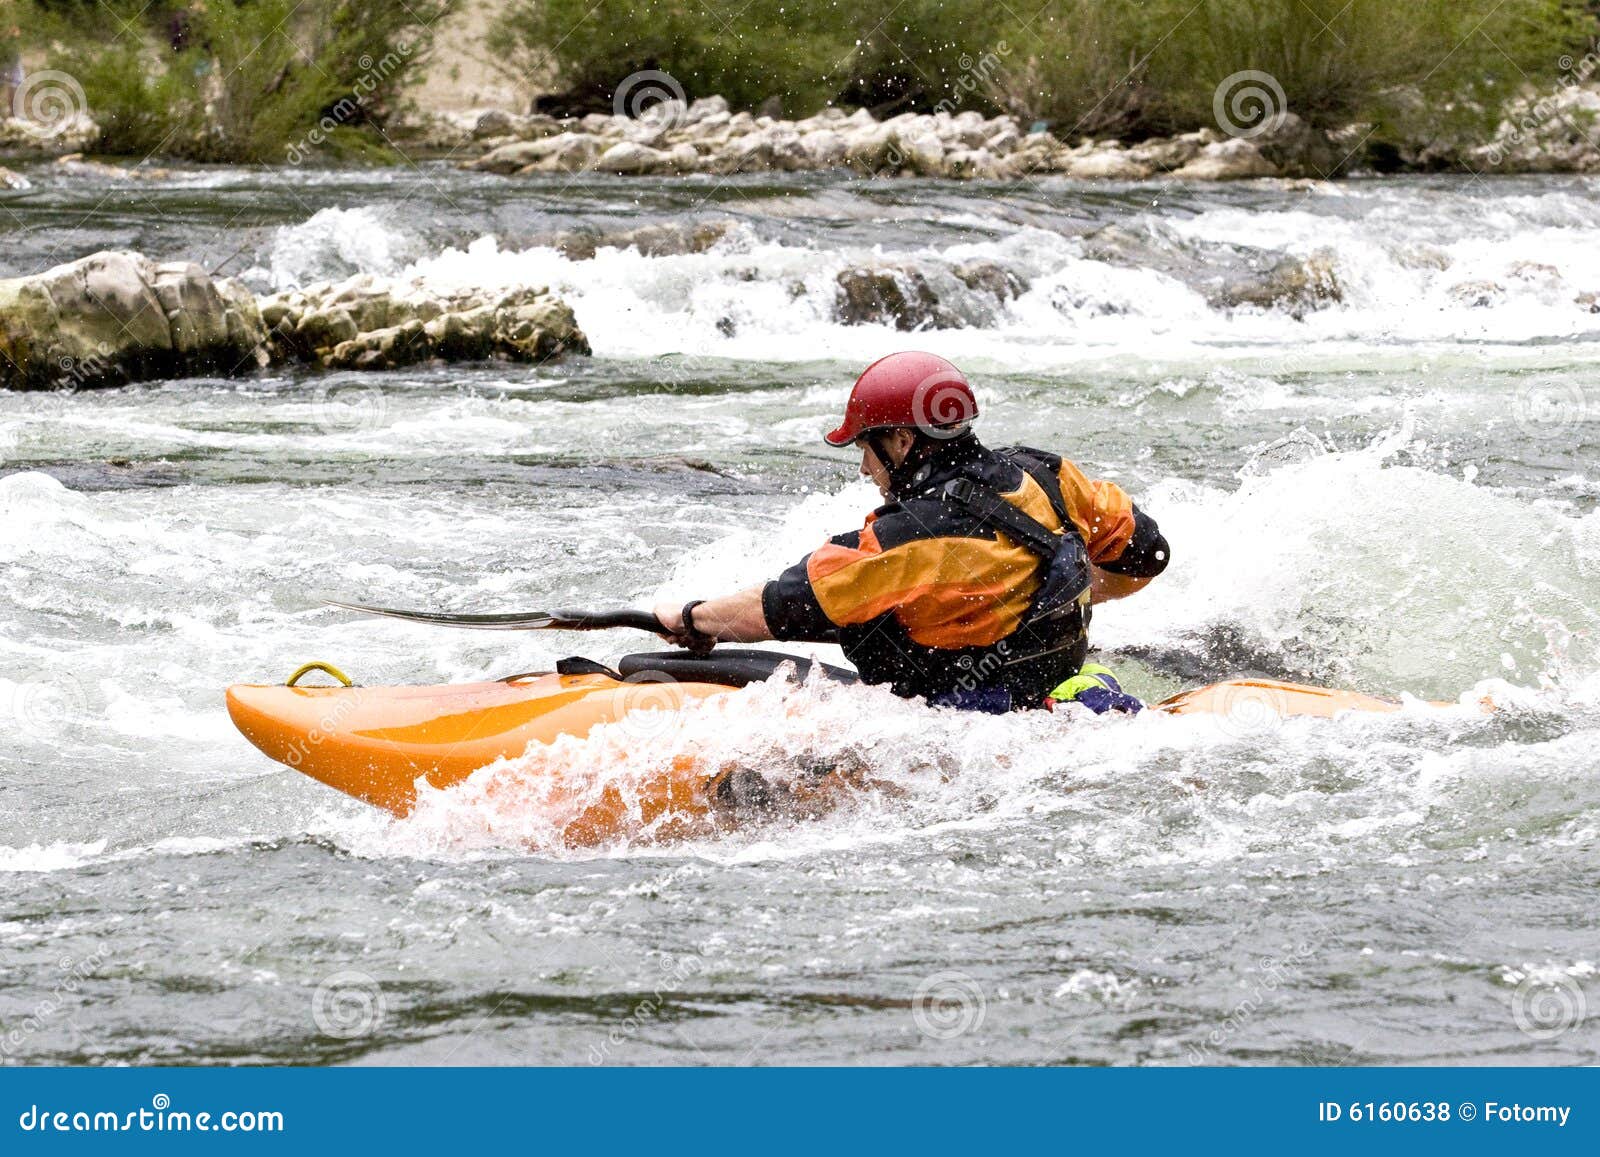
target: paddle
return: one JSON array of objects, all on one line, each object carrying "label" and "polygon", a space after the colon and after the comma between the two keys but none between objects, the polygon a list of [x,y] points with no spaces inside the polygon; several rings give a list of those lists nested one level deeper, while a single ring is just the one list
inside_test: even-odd
[{"label": "paddle", "polygon": [[324,605],[366,614],[425,624],[460,628],[494,630],[567,630],[588,631],[621,628],[637,629],[668,637],[668,633],[652,612],[638,610],[585,611],[581,610],[562,610],[499,614],[456,614],[412,611],[371,606],[324,599]]}]

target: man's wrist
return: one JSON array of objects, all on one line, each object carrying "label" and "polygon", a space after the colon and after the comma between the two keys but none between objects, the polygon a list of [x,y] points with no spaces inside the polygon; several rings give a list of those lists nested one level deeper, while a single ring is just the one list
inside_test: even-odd
[{"label": "man's wrist", "polygon": [[706,600],[692,600],[684,605],[681,614],[681,621],[683,632],[691,639],[714,641],[714,636],[700,629],[694,621],[694,612],[696,608],[704,604]]}]

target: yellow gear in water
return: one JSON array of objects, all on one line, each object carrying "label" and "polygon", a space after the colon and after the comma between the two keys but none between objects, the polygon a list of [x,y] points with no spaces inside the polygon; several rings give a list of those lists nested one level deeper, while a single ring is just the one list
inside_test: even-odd
[{"label": "yellow gear in water", "polygon": [[[1068,702],[1075,700],[1083,691],[1091,689],[1118,690],[1119,685],[1113,672],[1103,665],[1090,663],[1083,666],[1078,674],[1057,685],[1049,694],[1049,698],[1057,701]],[[1110,678],[1113,683],[1109,686],[1098,677],[1103,675]]]}]

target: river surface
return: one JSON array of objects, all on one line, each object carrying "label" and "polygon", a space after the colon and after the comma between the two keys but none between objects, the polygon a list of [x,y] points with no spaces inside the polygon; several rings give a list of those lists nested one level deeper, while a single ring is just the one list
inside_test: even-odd
[{"label": "river surface", "polygon": [[[0,276],[118,246],[222,269],[266,290],[370,271],[446,286],[553,285],[571,302],[595,354],[548,366],[454,365],[367,376],[289,372],[0,400],[0,1055],[20,1063],[612,1063],[1567,1064],[1599,1062],[1600,698],[1600,305],[1600,182],[1561,178],[1187,185],[956,184],[807,175],[654,181],[503,180],[430,166],[372,173],[180,169],[134,183],[36,164],[30,189],[0,195]],[[976,380],[986,441],[1051,447],[1130,490],[1167,532],[1175,562],[1154,587],[1096,615],[1095,645],[1147,697],[1246,672],[1408,697],[1400,713],[1281,723],[1256,717],[958,716],[858,688],[754,686],[709,706],[493,766],[398,822],[266,760],[234,731],[221,705],[227,683],[279,680],[305,659],[330,659],[366,684],[473,680],[649,648],[638,635],[458,634],[318,610],[324,595],[455,610],[642,603],[762,581],[875,504],[849,457],[819,443],[862,364],[908,346],[951,356]],[[864,795],[819,819],[780,819],[716,838],[567,850],[519,804],[551,770],[622,786],[690,748],[782,778],[819,761],[855,760],[902,790]],[[858,266],[898,266],[940,328],[845,324],[835,278]],[[702,252],[558,249],[559,234],[607,235],[645,225],[725,231]],[[1231,289],[1285,268],[1315,269],[1317,294],[1241,305]]]}]

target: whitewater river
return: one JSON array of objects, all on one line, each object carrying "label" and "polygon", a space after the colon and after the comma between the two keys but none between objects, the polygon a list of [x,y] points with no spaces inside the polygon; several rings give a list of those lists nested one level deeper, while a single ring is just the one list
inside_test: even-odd
[{"label": "whitewater river", "polygon": [[[1600,183],[1571,179],[1357,181],[1335,185],[960,185],[803,176],[650,182],[492,179],[439,167],[364,174],[181,171],[125,185],[36,165],[31,189],[0,195],[0,276],[111,248],[196,260],[269,290],[368,270],[449,285],[551,284],[570,300],[595,354],[544,367],[456,365],[370,376],[275,372],[248,379],[163,382],[74,396],[0,395],[0,1056],[24,1063],[1593,1063],[1600,1060],[1600,513],[1600,244]],[[1170,537],[1173,568],[1144,594],[1096,615],[1095,644],[1145,696],[1248,672],[1411,697],[1400,714],[1278,724],[1261,718],[974,717],[927,710],[873,690],[755,686],[702,711],[618,727],[484,772],[397,822],[266,760],[233,731],[220,697],[229,682],[280,680],[305,659],[330,659],[364,683],[468,681],[650,648],[640,635],[457,634],[317,610],[323,595],[465,611],[617,603],[710,594],[766,578],[874,505],[850,458],[819,443],[861,365],[899,347],[944,353],[974,376],[988,442],[1048,446],[1130,489]],[[781,778],[820,761],[858,760],[903,790],[715,839],[566,850],[519,804],[550,770],[626,786],[689,748]],[[899,266],[942,328],[843,324],[836,277],[857,266]],[[558,233],[608,234],[650,224],[723,233],[702,252],[557,249]],[[1233,305],[1235,288],[1300,261],[1319,289],[1296,303]]]}]

